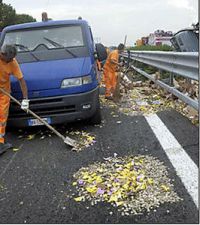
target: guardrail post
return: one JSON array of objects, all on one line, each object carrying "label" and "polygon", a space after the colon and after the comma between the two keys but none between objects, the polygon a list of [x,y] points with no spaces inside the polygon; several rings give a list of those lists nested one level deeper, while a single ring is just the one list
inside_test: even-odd
[{"label": "guardrail post", "polygon": [[127,50],[128,56],[128,60],[127,65],[129,68],[129,64],[131,60],[130,57],[130,50]]},{"label": "guardrail post", "polygon": [[171,71],[170,73],[169,80],[170,87],[171,86],[175,85],[173,84],[174,82],[173,83],[174,75]]}]

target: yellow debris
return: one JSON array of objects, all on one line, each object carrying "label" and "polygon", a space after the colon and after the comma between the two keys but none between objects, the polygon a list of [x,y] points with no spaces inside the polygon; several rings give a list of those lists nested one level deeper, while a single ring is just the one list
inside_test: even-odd
[{"label": "yellow debris", "polygon": [[169,192],[170,190],[170,188],[166,185],[162,184],[164,185],[161,185],[161,187],[165,192]]},{"label": "yellow debris", "polygon": [[74,198],[75,201],[78,202],[82,201],[84,198],[85,197],[82,196]]},{"label": "yellow debris", "polygon": [[[78,193],[81,197],[75,198],[75,201],[82,201],[87,200],[91,201],[95,204],[97,204],[93,202],[100,202],[98,201],[108,202],[115,206],[120,208],[120,209],[128,204],[130,208],[134,206],[134,198],[139,202],[138,198],[141,198],[143,192],[146,197],[140,202],[147,201],[153,201],[162,193],[169,203],[168,197],[164,195],[163,191],[168,192],[170,191],[170,184],[158,181],[154,173],[150,177],[151,168],[149,168],[150,162],[153,169],[156,165],[156,162],[158,167],[163,165],[155,160],[153,162],[153,157],[146,156],[128,157],[114,157],[105,158],[105,162],[93,164],[86,168],[81,168],[78,172],[74,174],[74,178],[78,181],[72,183],[77,185],[76,188],[80,192]],[[167,173],[163,172],[160,172],[164,168],[158,169],[161,175]],[[156,195],[157,196],[153,197],[153,190],[155,190]],[[155,200],[155,205],[159,202]],[[161,179],[163,180],[163,175]],[[81,198],[84,196],[86,198]],[[160,193],[157,191],[160,190]],[[171,191],[171,193],[175,196]]]},{"label": "yellow debris", "polygon": [[27,136],[27,140],[31,140],[34,139],[36,134],[32,134],[34,135],[29,135]]}]

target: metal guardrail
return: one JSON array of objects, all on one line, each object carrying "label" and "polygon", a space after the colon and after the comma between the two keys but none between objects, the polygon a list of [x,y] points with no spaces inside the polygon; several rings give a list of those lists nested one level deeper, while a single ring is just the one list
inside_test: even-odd
[{"label": "metal guardrail", "polygon": [[[198,70],[198,52],[174,52],[154,51],[130,51],[130,59],[138,61],[155,67],[172,73],[174,74],[183,76],[194,80],[198,80],[199,73]],[[125,53],[121,55],[125,56],[123,57],[128,57],[128,53]]]},{"label": "metal guardrail", "polygon": [[[150,65],[159,69],[167,71],[172,73],[176,75],[178,75],[194,80],[199,80],[198,63],[198,53],[196,52],[172,52],[150,51],[131,51],[127,53],[120,54],[125,58],[129,60],[125,62],[132,62],[137,61]],[[160,80],[156,80],[153,76],[136,67],[133,65],[131,65],[131,69],[132,68],[139,73],[143,75],[157,84],[168,91],[173,94],[186,103],[192,107],[197,110],[199,110],[198,102],[179,91],[174,87],[172,87],[165,83]]]}]

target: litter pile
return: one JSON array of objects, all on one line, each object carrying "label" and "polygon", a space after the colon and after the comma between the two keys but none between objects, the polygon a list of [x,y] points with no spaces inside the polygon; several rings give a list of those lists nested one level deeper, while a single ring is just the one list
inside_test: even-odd
[{"label": "litter pile", "polygon": [[93,136],[88,133],[84,131],[72,131],[68,132],[67,130],[66,134],[71,137],[75,140],[77,140],[78,144],[79,145],[75,148],[71,150],[73,150],[78,152],[84,149],[85,148],[86,148],[93,145],[95,142],[96,144],[95,137],[96,136]]},{"label": "litter pile", "polygon": [[110,203],[113,207],[117,207],[118,211],[120,211],[122,215],[139,214],[143,213],[145,210],[149,211],[158,207],[163,203],[167,202],[172,203],[181,200],[173,189],[173,185],[170,181],[166,168],[163,163],[151,156],[144,156],[141,155],[137,156],[115,157],[104,158],[105,162],[102,163],[98,162],[82,168],[73,175],[75,180],[72,185],[76,187],[76,192],[78,192],[78,196],[73,199],[78,202],[83,201],[90,201],[92,205],[97,204],[99,202],[105,202]]},{"label": "litter pile", "polygon": [[121,98],[118,103],[104,99],[104,96],[101,96],[101,101],[103,105],[108,106],[112,108],[118,108],[120,112],[124,113],[131,116],[140,115],[146,115],[166,110],[174,109],[190,119],[193,124],[198,125],[199,121],[198,120],[198,112],[171,94],[160,88],[152,84],[148,81],[138,81],[133,83],[133,88],[125,93],[123,93]]},{"label": "litter pile", "polygon": [[156,113],[160,111],[167,110],[171,108],[178,109],[178,108],[182,110],[184,108],[184,104],[180,101],[174,101],[174,100],[171,95],[166,96],[166,94],[164,94],[162,90],[160,90],[156,89],[152,90],[148,87],[144,86],[140,87],[134,87],[132,91],[131,89],[126,96],[124,94],[121,100],[121,106],[119,110],[129,115],[145,115],[153,113]]}]

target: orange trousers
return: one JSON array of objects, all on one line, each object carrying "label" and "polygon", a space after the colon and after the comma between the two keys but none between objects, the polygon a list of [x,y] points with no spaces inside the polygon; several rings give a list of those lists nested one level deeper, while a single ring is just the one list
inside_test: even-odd
[{"label": "orange trousers", "polygon": [[9,110],[10,102],[10,98],[8,96],[1,94],[0,95],[0,143],[4,143],[5,139],[4,138],[5,134],[6,126]]},{"label": "orange trousers", "polygon": [[106,91],[105,92],[105,96],[108,97],[112,96],[116,87],[117,81],[117,73],[109,70],[104,70],[104,74],[103,74],[105,82]]}]

